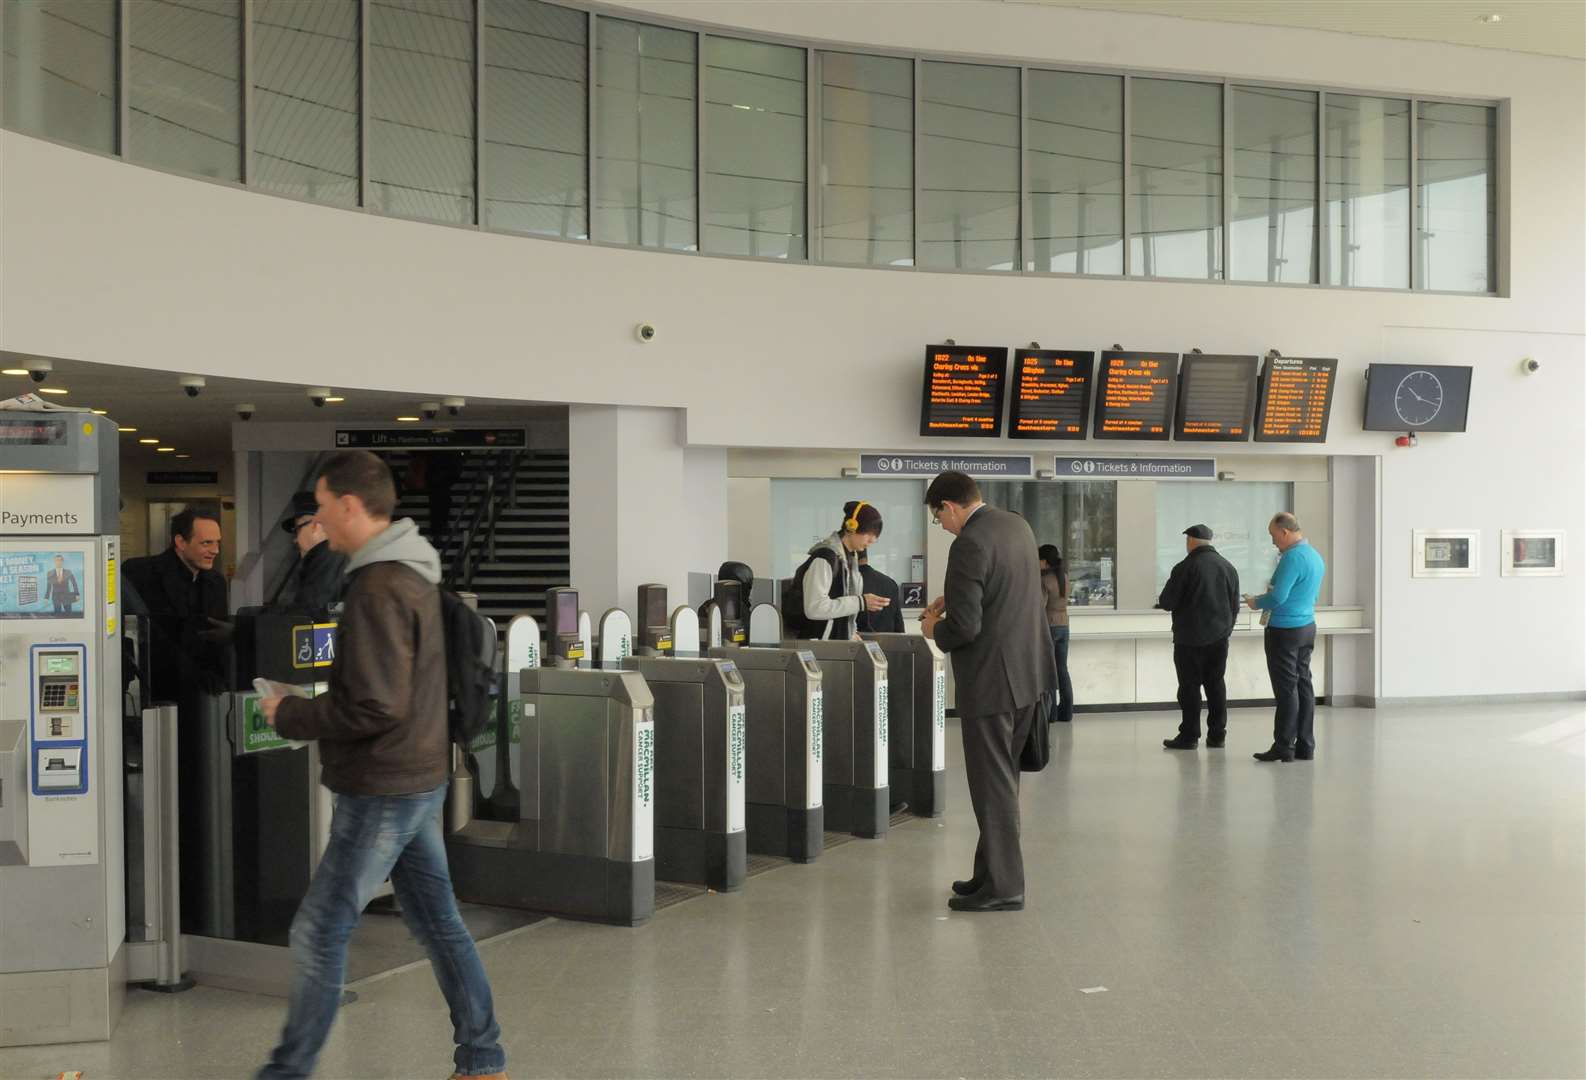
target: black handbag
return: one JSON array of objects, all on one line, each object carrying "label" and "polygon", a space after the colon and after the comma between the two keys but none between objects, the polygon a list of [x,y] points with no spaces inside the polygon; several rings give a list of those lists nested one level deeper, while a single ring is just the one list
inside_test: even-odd
[{"label": "black handbag", "polygon": [[1051,749],[1048,700],[1044,695],[1036,707],[1028,736],[1019,756],[1019,767],[1021,772],[1040,772],[1046,768],[1051,758]]}]

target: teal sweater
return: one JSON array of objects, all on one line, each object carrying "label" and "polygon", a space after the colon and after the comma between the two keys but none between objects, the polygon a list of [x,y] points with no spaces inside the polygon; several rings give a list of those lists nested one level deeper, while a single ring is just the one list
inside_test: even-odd
[{"label": "teal sweater", "polygon": [[1324,559],[1307,541],[1302,540],[1281,555],[1268,592],[1255,600],[1256,607],[1273,611],[1268,626],[1279,628],[1293,628],[1307,626],[1315,621],[1315,604],[1325,573]]}]

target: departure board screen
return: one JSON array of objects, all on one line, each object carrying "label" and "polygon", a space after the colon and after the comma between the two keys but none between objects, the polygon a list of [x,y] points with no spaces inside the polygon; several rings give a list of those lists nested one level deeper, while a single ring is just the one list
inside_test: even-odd
[{"label": "departure board screen", "polygon": [[1089,414],[1095,355],[1093,351],[1015,349],[1009,413],[1009,436],[1015,438],[1081,440],[1085,438]]},{"label": "departure board screen", "polygon": [[1268,357],[1261,381],[1254,437],[1259,442],[1321,443],[1326,440],[1338,360],[1325,358]]},{"label": "departure board screen", "polygon": [[933,345],[926,348],[920,431],[921,436],[999,437],[1002,429],[1003,386],[1008,350],[1004,347],[972,347]]},{"label": "departure board screen", "polygon": [[1249,440],[1256,400],[1258,357],[1193,354],[1184,355],[1179,377],[1174,433],[1174,440],[1240,442]]},{"label": "departure board screen", "polygon": [[1096,377],[1093,437],[1100,439],[1118,439],[1164,441],[1169,440],[1177,378],[1178,353],[1104,351]]}]

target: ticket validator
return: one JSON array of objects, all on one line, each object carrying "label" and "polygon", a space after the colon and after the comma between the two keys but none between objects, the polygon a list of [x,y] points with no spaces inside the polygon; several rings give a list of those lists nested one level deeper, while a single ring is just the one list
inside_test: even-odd
[{"label": "ticket validator", "polygon": [[0,412],[0,1046],[108,1039],[120,1015],[126,980],[120,628],[118,430],[115,424],[88,412]]}]

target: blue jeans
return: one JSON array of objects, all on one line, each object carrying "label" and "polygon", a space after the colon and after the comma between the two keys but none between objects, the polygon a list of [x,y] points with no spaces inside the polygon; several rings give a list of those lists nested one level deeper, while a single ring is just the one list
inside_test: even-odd
[{"label": "blue jeans", "polygon": [[329,843],[291,926],[290,945],[295,968],[288,1015],[280,1042],[258,1080],[279,1080],[309,1076],[335,1019],[345,980],[347,944],[361,912],[388,875],[409,929],[426,948],[454,1026],[456,1072],[466,1075],[502,1072],[506,1066],[489,983],[470,935],[458,913],[443,842],[440,815],[447,789],[445,784],[432,791],[400,796],[337,796]]},{"label": "blue jeans", "polygon": [[1058,694],[1049,711],[1049,722],[1072,722],[1074,708],[1074,694],[1068,666],[1068,656],[1070,636],[1070,626],[1049,626],[1058,676]]}]

